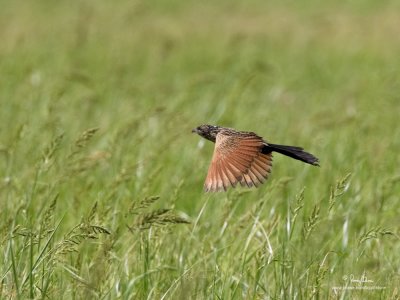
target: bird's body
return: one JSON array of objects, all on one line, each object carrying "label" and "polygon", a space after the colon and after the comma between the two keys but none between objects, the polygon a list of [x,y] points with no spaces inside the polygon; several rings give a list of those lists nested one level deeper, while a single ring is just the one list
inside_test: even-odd
[{"label": "bird's body", "polygon": [[230,186],[235,187],[239,182],[242,186],[253,187],[264,183],[271,171],[272,163],[272,151],[277,152],[312,165],[318,166],[319,160],[313,155],[305,151],[300,147],[272,144],[265,141],[259,136],[253,132],[239,131],[230,128],[208,125],[201,125],[192,131],[215,143],[214,154],[210,165],[205,183],[205,191],[218,191],[225,190]]}]

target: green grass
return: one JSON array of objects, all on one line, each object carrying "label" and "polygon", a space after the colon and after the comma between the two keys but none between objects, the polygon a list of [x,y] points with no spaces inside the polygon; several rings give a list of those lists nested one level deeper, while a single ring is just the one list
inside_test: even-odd
[{"label": "green grass", "polygon": [[[1,124],[0,136],[0,298],[25,299],[398,299],[400,295],[400,167],[400,73],[399,6],[396,1],[269,1],[227,1],[198,3],[181,1],[79,1],[75,3],[44,1],[1,1],[0,20],[0,116]],[[315,168],[276,154],[272,174],[266,184],[255,190],[234,189],[227,193],[205,194],[202,188],[214,146],[191,133],[191,129],[203,123],[218,124],[256,132],[272,142],[302,146],[320,158],[322,167]],[[370,282],[357,283],[362,277]]]}]

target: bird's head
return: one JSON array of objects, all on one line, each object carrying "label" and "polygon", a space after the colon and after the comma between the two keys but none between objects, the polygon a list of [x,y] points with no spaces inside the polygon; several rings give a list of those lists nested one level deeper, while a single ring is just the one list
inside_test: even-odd
[{"label": "bird's head", "polygon": [[201,125],[191,131],[195,133],[196,133],[204,138],[214,142],[216,141],[216,137],[222,127],[218,126],[208,125]]}]

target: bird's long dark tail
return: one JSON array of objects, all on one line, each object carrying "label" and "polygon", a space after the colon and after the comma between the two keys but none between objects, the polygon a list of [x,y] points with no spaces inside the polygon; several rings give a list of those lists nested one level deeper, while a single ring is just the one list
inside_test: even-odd
[{"label": "bird's long dark tail", "polygon": [[281,145],[267,143],[262,150],[263,153],[269,153],[273,151],[277,152],[282,154],[293,158],[304,162],[315,166],[319,166],[319,159],[313,155],[307,152],[305,152],[303,148],[300,147]]}]

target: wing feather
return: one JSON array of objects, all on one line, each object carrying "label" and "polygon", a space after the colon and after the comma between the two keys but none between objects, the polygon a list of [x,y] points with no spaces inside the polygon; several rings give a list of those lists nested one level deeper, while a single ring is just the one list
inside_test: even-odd
[{"label": "wing feather", "polygon": [[212,160],[208,172],[204,187],[206,191],[216,191],[227,190],[228,187],[235,187],[238,183],[243,186],[252,187],[256,187],[265,182],[271,171],[272,162],[272,153],[264,154],[262,152],[263,142],[262,138],[252,133],[246,133],[246,135],[237,132],[233,134],[229,131],[222,130],[217,136]]},{"label": "wing feather", "polygon": [[265,181],[265,179],[261,172],[254,166],[256,165],[253,165],[250,170],[251,170],[251,171],[257,178],[257,179],[260,183],[264,183]]},{"label": "wing feather", "polygon": [[225,192],[228,185],[225,173],[224,172],[221,167],[221,161],[218,161],[216,165],[216,167],[218,175],[218,188],[219,190],[223,189]]}]

